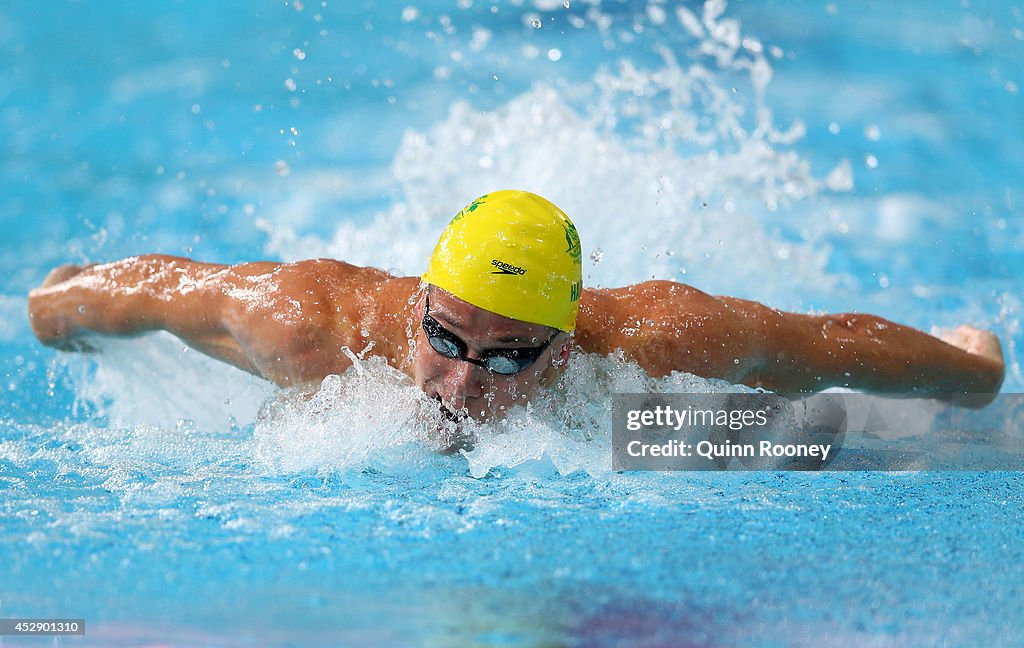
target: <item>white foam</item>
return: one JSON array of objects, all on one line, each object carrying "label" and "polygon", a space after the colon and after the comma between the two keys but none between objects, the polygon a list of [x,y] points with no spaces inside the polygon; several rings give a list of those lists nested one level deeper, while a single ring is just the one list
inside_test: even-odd
[{"label": "white foam", "polygon": [[442,424],[436,402],[430,400],[406,377],[379,358],[356,359],[353,367],[340,376],[327,376],[317,390],[287,390],[264,406],[254,434],[254,457],[261,464],[275,471],[296,472],[307,470],[327,471],[368,466],[382,467],[395,463],[411,468],[418,463],[432,461],[431,453],[445,445],[436,430]]},{"label": "white foam", "polygon": [[235,425],[245,425],[254,421],[260,405],[275,390],[272,384],[226,364],[214,360],[188,347],[169,333],[157,333],[134,339],[96,338],[92,342],[98,352],[84,356],[62,355],[59,361],[67,367],[79,405],[106,417],[113,426],[130,426],[149,425],[176,429],[181,421],[190,421],[201,430],[223,430]]},{"label": "white foam", "polygon": [[[345,469],[410,470],[429,467],[440,458],[436,451],[448,446],[451,438],[437,431],[444,425],[435,402],[429,399],[404,376],[380,359],[357,360],[354,367],[339,376],[328,376],[316,390],[284,392],[266,404],[254,431],[253,458],[268,471],[286,474],[309,471],[323,474]],[[482,478],[496,468],[523,471],[555,472],[565,475],[581,471],[597,477],[611,472],[611,401],[614,393],[635,392],[690,392],[749,391],[745,388],[680,373],[656,380],[646,375],[637,365],[617,357],[581,355],[574,360],[557,389],[542,393],[526,407],[513,408],[506,419],[488,423],[464,422],[462,433],[475,439],[472,450],[462,450],[472,476]]]}]

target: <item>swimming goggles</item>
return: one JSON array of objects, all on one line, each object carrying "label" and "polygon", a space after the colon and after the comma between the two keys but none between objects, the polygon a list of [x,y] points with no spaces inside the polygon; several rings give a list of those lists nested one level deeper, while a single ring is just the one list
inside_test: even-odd
[{"label": "swimming goggles", "polygon": [[494,349],[483,352],[479,359],[466,357],[468,348],[465,342],[444,327],[429,314],[429,291],[426,296],[424,315],[422,319],[422,327],[432,348],[439,354],[450,359],[457,359],[485,368],[491,372],[503,375],[513,375],[519,373],[534,363],[548,347],[557,335],[557,330],[543,345],[536,347]]}]

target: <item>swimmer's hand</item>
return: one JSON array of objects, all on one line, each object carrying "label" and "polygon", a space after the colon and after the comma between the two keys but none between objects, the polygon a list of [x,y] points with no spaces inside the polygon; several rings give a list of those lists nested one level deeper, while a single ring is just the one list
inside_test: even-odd
[{"label": "swimmer's hand", "polygon": [[58,267],[48,273],[41,285],[29,293],[29,319],[34,333],[42,343],[60,350],[80,352],[92,352],[97,349],[86,340],[73,333],[67,317],[61,317],[51,301],[45,298],[61,284],[79,275],[90,266],[81,266],[73,264],[67,264]]},{"label": "swimmer's hand", "polygon": [[940,339],[949,344],[972,354],[988,358],[1002,366],[1004,365],[1004,358],[1002,348],[998,338],[991,331],[979,329],[970,325],[964,324],[953,330],[940,335]]},{"label": "swimmer's hand", "polygon": [[990,331],[977,328],[967,324],[963,324],[954,329],[940,334],[939,338],[943,341],[966,352],[984,359],[988,368],[987,372],[993,385],[990,393],[980,394],[969,394],[962,397],[954,397],[953,403],[970,407],[981,407],[991,402],[999,391],[1005,374],[1005,362],[1001,344],[997,336]]}]

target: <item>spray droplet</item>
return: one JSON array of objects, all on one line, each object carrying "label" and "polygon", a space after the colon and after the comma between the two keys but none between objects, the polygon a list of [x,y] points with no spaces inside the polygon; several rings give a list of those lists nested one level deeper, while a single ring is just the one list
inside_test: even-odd
[{"label": "spray droplet", "polygon": [[565,9],[569,9],[570,7],[570,0],[563,0],[563,2],[562,4]]},{"label": "spray droplet", "polygon": [[530,21],[530,25],[535,29],[539,29],[542,27],[542,23],[540,19],[538,18],[531,18]]},{"label": "spray droplet", "polygon": [[603,250],[600,248],[595,248],[592,252],[590,256],[591,261],[595,264],[600,263],[603,257]]}]

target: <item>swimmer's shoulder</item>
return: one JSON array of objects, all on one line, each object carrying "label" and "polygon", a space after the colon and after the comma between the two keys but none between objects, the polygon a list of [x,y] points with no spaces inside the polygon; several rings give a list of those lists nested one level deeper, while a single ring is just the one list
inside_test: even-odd
[{"label": "swimmer's shoulder", "polygon": [[314,312],[327,314],[321,325],[328,329],[341,330],[345,336],[352,331],[370,330],[378,340],[404,339],[406,322],[412,307],[413,298],[420,284],[420,277],[399,277],[374,267],[360,266],[329,258],[320,258],[295,262],[289,272],[294,276],[291,284],[282,284],[282,291],[315,305]]},{"label": "swimmer's shoulder", "polygon": [[349,356],[343,350],[370,351],[398,364],[402,354],[412,297],[419,283],[418,277],[396,277],[377,268],[359,266],[337,260],[320,258],[280,264],[251,290],[245,292],[252,294],[260,309],[268,314],[259,330],[260,345],[289,360],[296,375],[316,379],[330,373],[340,373],[350,365]]},{"label": "swimmer's shoulder", "polygon": [[585,288],[581,296],[580,315],[588,318],[605,316],[606,317],[637,316],[637,307],[654,307],[667,306],[676,307],[689,303],[697,303],[714,298],[700,290],[689,285],[667,280],[650,280],[627,286],[614,288]]},{"label": "swimmer's shoulder", "polygon": [[721,307],[716,298],[690,285],[664,280],[652,280],[618,288],[585,289],[582,293],[575,340],[584,351],[607,354],[620,349],[628,352],[643,347],[660,348],[659,344],[668,340],[675,346],[691,330],[686,324],[689,320],[700,319]]},{"label": "swimmer's shoulder", "polygon": [[344,281],[358,280],[369,281],[381,281],[393,277],[387,273],[374,267],[356,265],[340,260],[328,258],[314,258],[282,264],[281,271],[291,273],[312,280],[325,281],[323,280]]},{"label": "swimmer's shoulder", "polygon": [[325,290],[331,293],[339,291],[350,292],[356,291],[363,292],[367,290],[378,292],[394,284],[404,285],[409,284],[418,284],[419,279],[414,277],[398,277],[375,267],[355,265],[344,261],[328,258],[315,258],[280,265],[278,272],[282,283],[289,283],[294,288],[304,288],[309,291]]}]

